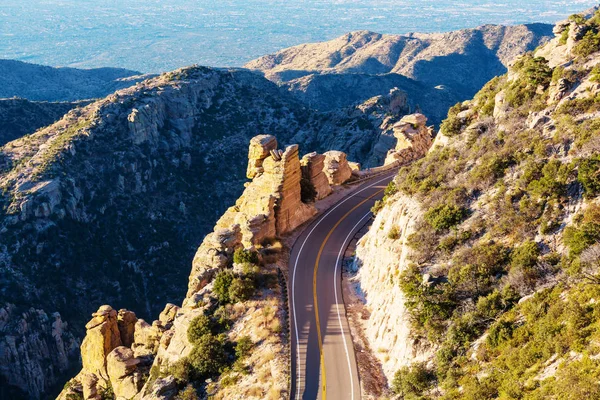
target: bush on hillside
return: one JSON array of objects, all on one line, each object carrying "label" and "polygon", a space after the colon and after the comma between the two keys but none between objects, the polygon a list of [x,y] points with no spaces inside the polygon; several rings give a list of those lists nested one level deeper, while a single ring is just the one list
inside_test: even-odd
[{"label": "bush on hillside", "polygon": [[394,393],[400,396],[404,399],[417,399],[431,386],[434,376],[426,367],[424,363],[413,364],[411,367],[403,367],[397,371],[392,382],[392,389]]},{"label": "bush on hillside", "polygon": [[430,208],[425,214],[424,218],[430,225],[433,228],[438,232],[443,231],[460,224],[467,215],[467,210],[461,207],[454,205],[442,204],[435,207]]},{"label": "bush on hillside", "polygon": [[233,257],[233,262],[237,264],[244,264],[248,263],[253,264],[258,264],[259,260],[258,253],[253,250],[248,250],[241,248],[235,250]]}]

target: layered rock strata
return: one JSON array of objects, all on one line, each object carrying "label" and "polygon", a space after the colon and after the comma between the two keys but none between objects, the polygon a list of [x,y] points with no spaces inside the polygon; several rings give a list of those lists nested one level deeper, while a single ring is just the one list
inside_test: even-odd
[{"label": "layered rock strata", "polygon": [[333,192],[327,176],[324,171],[324,164],[326,156],[315,152],[304,155],[301,161],[303,178],[311,182],[317,194],[316,196],[316,200],[321,200]]}]

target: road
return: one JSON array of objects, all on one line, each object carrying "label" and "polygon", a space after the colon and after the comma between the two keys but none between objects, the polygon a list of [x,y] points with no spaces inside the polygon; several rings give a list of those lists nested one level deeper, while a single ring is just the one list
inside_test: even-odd
[{"label": "road", "polygon": [[341,262],[349,241],[371,216],[370,210],[375,201],[383,197],[383,190],[395,175],[395,171],[368,180],[326,211],[305,229],[296,241],[292,249],[290,259],[290,295],[292,350],[292,399],[352,400],[361,398],[358,370],[341,291]]}]

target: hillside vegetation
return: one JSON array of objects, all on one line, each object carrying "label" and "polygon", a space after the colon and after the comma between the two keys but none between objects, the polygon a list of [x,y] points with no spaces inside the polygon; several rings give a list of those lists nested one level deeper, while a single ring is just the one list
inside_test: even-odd
[{"label": "hillside vegetation", "polygon": [[[597,302],[600,295],[600,103],[600,13],[588,19],[577,15],[556,27],[557,37],[543,48],[515,60],[506,75],[493,79],[470,101],[458,104],[451,109],[431,152],[425,158],[401,170],[388,192],[387,207],[407,195],[418,201],[424,211],[416,223],[416,231],[406,240],[412,251],[412,264],[403,266],[396,282],[404,292],[414,340],[433,350],[430,362],[418,363],[398,369],[391,389],[405,398],[480,399],[600,399],[600,309]],[[435,278],[426,284],[423,275],[428,273]]]}]

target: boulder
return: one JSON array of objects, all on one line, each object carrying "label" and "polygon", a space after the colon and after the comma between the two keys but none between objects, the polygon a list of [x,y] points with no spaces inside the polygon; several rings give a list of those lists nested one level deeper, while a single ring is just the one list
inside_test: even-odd
[{"label": "boulder", "polygon": [[130,348],[123,346],[119,346],[112,351],[107,357],[107,370],[114,393],[117,400],[124,399],[131,399],[140,391],[143,385],[143,375],[137,370],[140,363],[140,359],[135,357],[133,352]]},{"label": "boulder", "polygon": [[348,164],[347,158],[346,154],[340,151],[329,151],[324,153],[325,157],[324,166],[324,172],[328,179],[330,185],[341,185],[350,179],[352,175],[352,170]]},{"label": "boulder", "polygon": [[259,175],[263,172],[262,164],[264,159],[269,156],[271,152],[277,149],[277,139],[271,135],[260,135],[253,137],[250,141],[248,157],[247,178],[252,179]]},{"label": "boulder", "polygon": [[327,177],[323,171],[325,158],[324,155],[314,152],[305,155],[301,160],[302,172],[302,177],[312,183],[317,193],[316,199],[319,200],[324,198],[331,194],[332,190]]}]

